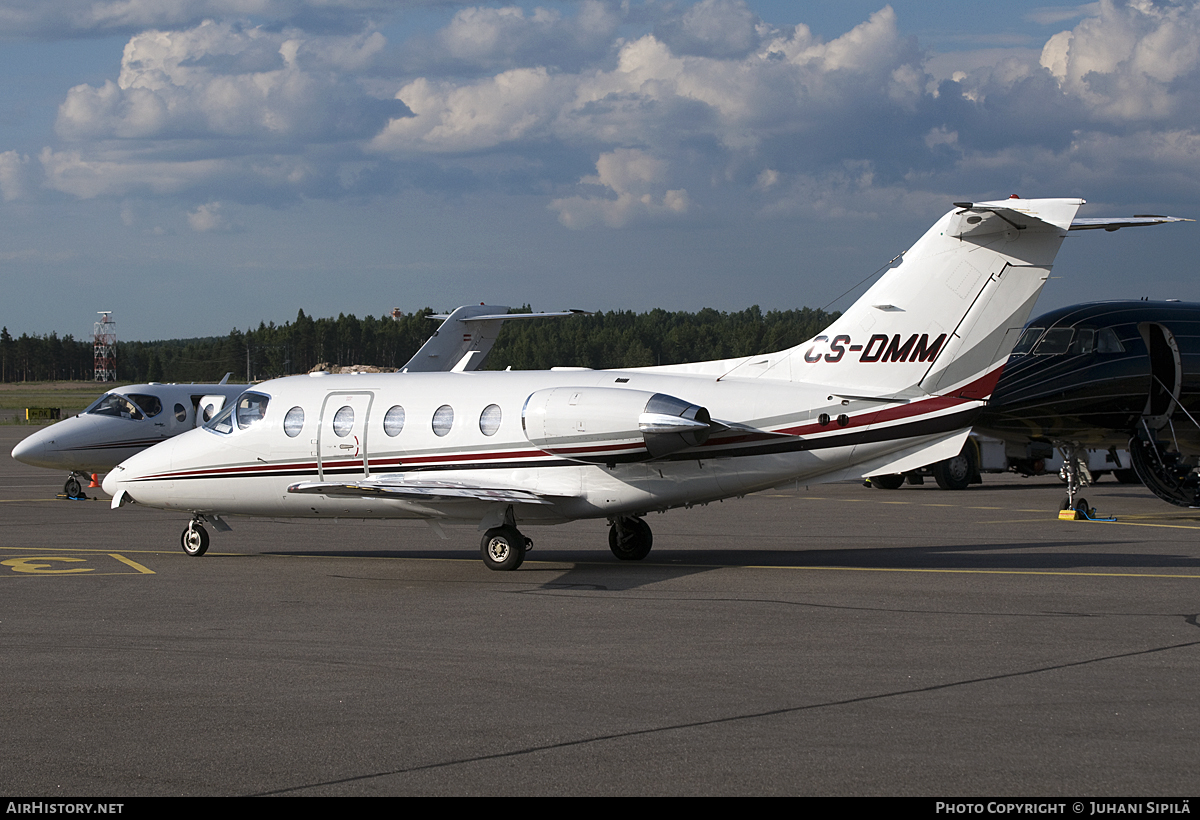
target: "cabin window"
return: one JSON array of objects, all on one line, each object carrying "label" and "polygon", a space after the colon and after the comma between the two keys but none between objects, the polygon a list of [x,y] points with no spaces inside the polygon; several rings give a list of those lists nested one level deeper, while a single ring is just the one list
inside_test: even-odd
[{"label": "cabin window", "polygon": [[268,404],[270,400],[268,396],[252,392],[246,392],[239,396],[235,404],[237,426],[241,429],[246,429],[260,421],[265,417]]},{"label": "cabin window", "polygon": [[130,394],[129,398],[133,400],[141,409],[147,418],[152,418],[158,415],[162,410],[162,403],[158,397],[150,394]]},{"label": "cabin window", "polygon": [[498,431],[502,417],[501,409],[495,404],[491,404],[482,411],[479,421],[479,426],[482,433],[486,436],[492,436]]},{"label": "cabin window", "polygon": [[1098,332],[1096,342],[1096,352],[1102,354],[1107,354],[1124,353],[1125,349],[1112,328],[1103,328]]},{"label": "cabin window", "polygon": [[432,427],[434,434],[440,437],[446,436],[450,431],[452,427],[454,418],[454,413],[453,408],[448,405],[443,405],[436,410],[432,419]]},{"label": "cabin window", "polygon": [[405,411],[403,407],[398,405],[390,408],[385,415],[383,421],[383,427],[385,434],[393,438],[402,432],[405,421]]},{"label": "cabin window", "polygon": [[342,406],[335,414],[332,424],[334,434],[338,437],[345,437],[351,432],[354,422],[354,412],[352,407],[348,406]]},{"label": "cabin window", "polygon": [[1034,349],[1034,355],[1060,355],[1066,353],[1070,347],[1074,333],[1074,328],[1050,328],[1045,334]]},{"label": "cabin window", "polygon": [[285,416],[283,424],[284,431],[287,436],[293,438],[299,435],[303,428],[304,422],[304,412],[301,407],[295,406],[290,409]]},{"label": "cabin window", "polygon": [[141,420],[143,416],[142,412],[135,404],[125,397],[115,393],[108,393],[103,396],[87,409],[85,413],[98,415],[118,417],[134,420]]},{"label": "cabin window", "polygon": [[187,413],[184,405],[177,403],[174,406],[174,415],[178,423],[184,423],[187,418]]},{"label": "cabin window", "polygon": [[1036,327],[1029,327],[1023,332],[1016,345],[1013,351],[1014,355],[1026,354],[1030,352],[1034,345],[1044,332],[1044,328]]}]

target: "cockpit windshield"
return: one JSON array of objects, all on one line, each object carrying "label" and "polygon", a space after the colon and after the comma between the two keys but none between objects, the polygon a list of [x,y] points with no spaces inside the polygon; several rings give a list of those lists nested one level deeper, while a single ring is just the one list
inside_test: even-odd
[{"label": "cockpit windshield", "polygon": [[135,420],[140,420],[144,418],[142,411],[133,401],[117,393],[107,393],[86,409],[85,414],[117,417]]},{"label": "cockpit windshield", "polygon": [[1073,355],[1081,355],[1094,353],[1107,354],[1122,353],[1126,350],[1112,328],[1054,328],[1029,327],[1024,330],[1013,350],[1013,355],[1032,354],[1037,356],[1066,354]]},{"label": "cockpit windshield", "polygon": [[1033,351],[1034,355],[1058,355],[1068,352],[1074,335],[1074,328],[1051,328],[1046,332]]},{"label": "cockpit windshield", "polygon": [[233,425],[231,417],[234,409],[233,405],[228,405],[214,417],[204,425],[204,429],[223,434],[227,434],[233,431]]},{"label": "cockpit windshield", "polygon": [[1013,355],[1019,355],[1029,353],[1044,331],[1043,327],[1028,327],[1022,334],[1013,350]]}]

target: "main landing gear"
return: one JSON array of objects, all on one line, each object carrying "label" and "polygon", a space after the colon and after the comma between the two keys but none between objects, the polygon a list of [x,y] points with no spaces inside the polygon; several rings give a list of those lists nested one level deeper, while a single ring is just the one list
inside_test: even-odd
[{"label": "main landing gear", "polygon": [[522,534],[515,526],[507,524],[489,529],[485,532],[481,541],[481,555],[485,564],[489,569],[497,571],[515,571],[523,562],[526,552],[532,548],[532,540]]},{"label": "main landing gear", "polygon": [[653,537],[651,529],[642,518],[635,517],[619,517],[612,520],[609,532],[609,541],[610,549],[617,558],[623,560],[643,560],[651,550],[653,542]]},{"label": "main landing gear", "polygon": [[[512,571],[520,567],[526,554],[532,547],[532,541],[518,530],[509,513],[504,525],[488,529],[483,535],[480,547],[481,557],[488,568],[497,571]],[[640,517],[624,516],[612,519],[609,534],[609,546],[614,555],[620,560],[643,560],[652,549],[653,537],[650,526]]]}]

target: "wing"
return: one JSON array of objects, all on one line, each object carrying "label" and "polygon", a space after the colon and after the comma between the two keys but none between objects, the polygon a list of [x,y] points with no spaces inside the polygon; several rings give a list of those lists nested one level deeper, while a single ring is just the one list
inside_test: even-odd
[{"label": "wing", "polygon": [[424,502],[459,500],[464,499],[515,504],[553,505],[552,497],[519,488],[487,487],[457,482],[432,480],[410,481],[396,475],[384,475],[376,478],[353,482],[301,482],[288,487],[289,493],[361,498],[366,497],[389,498]]}]

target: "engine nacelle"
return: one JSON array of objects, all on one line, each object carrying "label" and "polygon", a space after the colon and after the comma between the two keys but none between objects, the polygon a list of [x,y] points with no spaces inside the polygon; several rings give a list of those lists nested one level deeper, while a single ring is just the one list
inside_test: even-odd
[{"label": "engine nacelle", "polygon": [[612,463],[649,460],[704,444],[713,428],[707,409],[665,394],[600,387],[562,387],[539,390],[529,396],[522,411],[522,424],[527,439],[544,451],[569,459],[589,463]]}]

